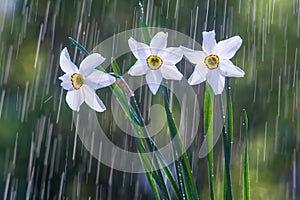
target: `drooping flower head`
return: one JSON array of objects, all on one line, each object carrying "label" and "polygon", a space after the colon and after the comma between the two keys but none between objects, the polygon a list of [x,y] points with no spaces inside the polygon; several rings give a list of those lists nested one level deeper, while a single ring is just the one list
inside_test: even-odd
[{"label": "drooping flower head", "polygon": [[98,53],[94,53],[86,57],[80,64],[79,69],[71,60],[67,48],[64,48],[60,55],[60,64],[62,71],[66,73],[58,79],[62,80],[61,86],[68,91],[66,97],[67,103],[71,109],[75,111],[79,111],[80,105],[84,102],[90,107],[96,111],[103,112],[106,108],[105,106],[96,93],[95,90],[111,85],[115,80],[115,78],[108,74],[95,69],[99,65],[104,62],[105,58]]},{"label": "drooping flower head", "polygon": [[184,55],[191,63],[196,64],[195,69],[188,81],[190,85],[196,85],[206,80],[210,85],[216,95],[221,94],[224,88],[225,81],[225,77],[244,77],[244,71],[234,65],[230,60],[234,56],[236,52],[240,47],[242,43],[242,39],[238,36],[234,36],[228,39],[221,41],[217,43],[215,39],[215,30],[208,32],[203,32],[203,42],[202,47],[203,51],[196,51],[181,46]]},{"label": "drooping flower head", "polygon": [[131,37],[128,41],[129,46],[132,52],[137,59],[136,63],[132,66],[128,72],[130,75],[135,76],[146,75],[146,80],[149,87],[152,93],[156,95],[163,77],[168,80],[180,80],[183,76],[178,70],[175,65],[177,63],[182,59],[183,54],[180,48],[170,47],[167,48],[167,39],[168,35],[167,33],[159,32],[152,39],[149,46],[146,44],[137,41]]}]

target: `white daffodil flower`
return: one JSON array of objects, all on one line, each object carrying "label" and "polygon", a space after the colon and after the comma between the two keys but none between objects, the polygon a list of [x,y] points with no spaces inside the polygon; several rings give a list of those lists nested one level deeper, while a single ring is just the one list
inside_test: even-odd
[{"label": "white daffodil flower", "polygon": [[180,48],[170,47],[167,48],[167,41],[168,33],[158,32],[152,39],[149,46],[146,44],[137,41],[131,37],[128,41],[129,46],[133,54],[137,59],[136,63],[132,66],[128,72],[130,75],[135,76],[146,75],[146,80],[149,87],[151,91],[154,95],[156,94],[163,78],[169,80],[181,80],[183,76],[176,67],[175,64],[179,62],[182,58],[183,54]]},{"label": "white daffodil flower", "polygon": [[238,36],[234,36],[228,39],[221,41],[217,43],[215,39],[215,30],[208,32],[203,32],[203,42],[202,47],[203,51],[195,51],[181,46],[184,55],[192,64],[196,64],[194,71],[188,80],[189,85],[196,85],[206,80],[210,85],[216,95],[221,94],[224,88],[225,81],[225,77],[243,77],[245,72],[233,64],[230,60],[235,54],[240,47],[242,43],[242,39]]},{"label": "white daffodil flower", "polygon": [[66,73],[58,79],[62,80],[61,86],[68,91],[66,97],[66,101],[70,108],[75,111],[79,111],[80,105],[84,102],[90,107],[96,111],[103,112],[106,108],[105,106],[96,93],[95,90],[101,88],[111,85],[115,80],[115,78],[108,74],[95,69],[99,65],[104,62],[105,58],[98,53],[94,53],[86,57],[80,64],[79,69],[71,60],[67,48],[64,48],[60,55],[60,64],[62,71]]}]

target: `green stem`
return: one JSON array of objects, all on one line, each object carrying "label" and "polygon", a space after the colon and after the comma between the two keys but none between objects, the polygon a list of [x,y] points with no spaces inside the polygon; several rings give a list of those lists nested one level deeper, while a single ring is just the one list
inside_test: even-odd
[{"label": "green stem", "polygon": [[188,199],[199,199],[196,186],[192,175],[191,168],[189,162],[188,157],[185,151],[181,138],[174,120],[173,115],[170,109],[168,92],[166,87],[163,85],[161,85],[162,91],[164,97],[164,101],[167,118],[168,123],[172,141],[173,147],[175,151],[176,154],[182,153],[182,155],[180,159],[179,160],[181,166],[182,166],[181,170],[182,169],[180,173],[183,175],[183,179],[185,187],[186,193]]},{"label": "green stem", "polygon": [[120,76],[121,76],[121,71],[116,61],[116,59],[115,61],[112,57],[111,59],[111,63],[114,73]]},{"label": "green stem", "polygon": [[228,77],[226,77],[225,80],[226,93],[227,101],[226,125],[226,129],[224,128],[222,132],[223,132],[223,139],[224,155],[225,161],[224,166],[225,164],[224,179],[224,198],[227,200],[231,200],[232,198],[232,194],[231,173],[230,171],[231,155],[232,136],[233,132],[233,122],[232,103],[231,94],[230,81]]},{"label": "green stem", "polygon": [[232,195],[231,182],[230,167],[229,162],[230,164],[228,153],[228,148],[227,144],[228,144],[226,136],[225,128],[223,127],[222,135],[223,137],[224,156],[225,162],[224,180],[224,199],[227,200],[232,200]]},{"label": "green stem", "polygon": [[213,164],[213,149],[212,151],[213,143],[213,111],[214,99],[214,95],[211,88],[207,83],[205,89],[204,109],[204,132],[207,139],[208,146],[207,144],[208,149],[207,149],[209,152],[207,157],[208,163],[209,176],[210,194],[210,200],[214,200],[213,177],[214,177]]},{"label": "green stem", "polygon": [[78,50],[80,50],[87,56],[91,54],[79,43],[74,39],[71,37],[68,38],[72,44],[78,48],[80,49]]},{"label": "green stem", "polygon": [[169,180],[174,192],[178,199],[181,195],[180,194],[179,188],[178,188],[174,179],[170,171],[165,162],[163,157],[160,152],[157,148],[154,142],[149,135],[147,130],[145,127],[144,119],[142,118],[140,110],[134,97],[131,97],[131,103],[133,106],[137,114],[137,116],[140,122],[140,124],[142,127],[146,141],[151,148],[152,151],[155,152],[156,157],[160,163],[163,168],[164,171]]},{"label": "green stem", "polygon": [[233,128],[233,114],[232,105],[231,90],[230,81],[229,77],[226,77],[225,82],[226,88],[227,106],[227,127],[226,125],[227,130],[226,130],[228,141],[227,139],[228,144],[229,162],[231,161],[232,142]]},{"label": "green stem", "polygon": [[[133,93],[130,89],[123,77],[119,75],[113,74],[115,77],[119,78],[122,83],[123,87],[126,91],[124,92],[129,95],[128,96],[133,107],[129,106],[128,109],[130,112],[132,116],[133,120],[134,120],[141,126],[137,126],[134,128],[138,129],[141,134],[137,137],[144,136],[148,146],[153,153],[154,151],[155,159],[154,161],[157,165],[157,161],[159,162],[168,179],[177,198],[179,198],[180,194],[179,190],[173,177],[167,165],[163,156],[158,149],[156,145],[149,135],[148,130],[147,130],[145,125],[144,120],[139,109]],[[164,194],[168,194],[168,198],[170,198],[163,181],[161,171],[157,170],[159,180],[156,179],[159,184],[163,188]],[[115,61],[114,65],[115,65],[114,69],[120,69]]]},{"label": "green stem", "polygon": [[248,119],[247,114],[245,109],[243,109],[242,116],[243,121],[244,137],[244,173],[244,194],[243,199],[246,200],[250,200],[250,184],[249,167],[248,149],[247,141],[248,139]]},{"label": "green stem", "polygon": [[150,34],[148,30],[144,15],[144,10],[141,2],[139,2],[140,12],[140,23],[143,33],[144,38],[146,43],[149,44],[150,44],[151,38]]}]

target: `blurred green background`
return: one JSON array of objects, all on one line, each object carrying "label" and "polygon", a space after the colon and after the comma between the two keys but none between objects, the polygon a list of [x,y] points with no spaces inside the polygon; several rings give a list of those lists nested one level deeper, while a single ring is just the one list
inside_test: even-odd
[{"label": "blurred green background", "polygon": [[[102,41],[116,33],[133,28],[139,27],[139,14],[138,1],[128,0],[100,0],[96,1],[56,0],[0,0],[0,160],[0,198],[11,199],[154,199],[144,175],[130,174],[113,170],[101,164],[89,154],[78,139],[75,160],[72,159],[75,130],[72,120],[72,113],[65,101],[65,92],[61,89],[58,77],[63,74],[59,67],[59,57],[62,47],[68,47],[71,56],[77,64],[84,56],[72,46],[68,39],[70,35],[90,50]],[[232,87],[234,118],[234,133],[232,159],[233,192],[236,199],[242,199],[242,190],[243,137],[241,133],[241,113],[243,108],[247,109],[249,121],[249,151],[252,199],[300,199],[299,135],[300,129],[299,88],[300,4],[300,0],[197,0],[193,1],[176,0],[142,0],[145,9],[148,25],[173,29],[195,38],[197,42],[202,43],[202,31],[216,29],[217,41],[239,34],[244,42],[232,62],[246,71],[246,78],[232,79]],[[191,163],[201,199],[208,199],[207,159],[196,159]],[[222,143],[220,139],[214,149],[215,179],[217,199],[222,198],[223,163]],[[118,129],[110,130],[114,123],[108,110],[106,117],[103,113],[99,115],[106,130],[112,135],[118,135]],[[109,105],[109,88],[99,93],[105,104]],[[199,99],[203,98],[203,83],[199,88],[195,87],[195,91],[199,91]],[[186,74],[187,78],[193,69],[189,69]],[[125,66],[122,69],[125,73],[129,66]],[[198,135],[204,135],[200,127]]]}]

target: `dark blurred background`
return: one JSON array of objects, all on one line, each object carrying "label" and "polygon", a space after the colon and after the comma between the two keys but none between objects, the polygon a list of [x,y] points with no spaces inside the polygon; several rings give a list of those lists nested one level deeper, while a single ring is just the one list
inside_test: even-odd
[{"label": "dark blurred background", "polygon": [[[89,50],[115,33],[139,27],[139,12],[138,1],[128,0],[87,0],[83,1],[67,0],[0,0],[0,160],[0,199],[11,199],[154,199],[144,174],[131,174],[113,170],[101,164],[87,152],[79,139],[77,143],[75,159],[72,159],[73,155],[75,129],[72,119],[72,113],[65,101],[66,92],[61,89],[58,77],[63,74],[59,67],[59,57],[62,47],[67,47],[74,62],[79,63],[84,56],[69,42],[68,37],[73,37]],[[300,0],[279,1],[275,0],[197,0],[193,1],[175,0],[146,0],[141,2],[144,6],[148,25],[173,29],[195,38],[200,44],[202,40],[202,31],[216,29],[217,41],[239,34],[243,40],[243,45],[232,61],[246,72],[245,78],[231,79],[232,87],[234,118],[234,130],[232,163],[233,191],[235,199],[242,199],[243,147],[243,137],[241,133],[241,112],[243,108],[247,109],[249,121],[249,148],[251,191],[252,199],[300,199],[299,134],[300,128],[299,113],[299,70]],[[193,172],[201,199],[208,199],[207,159],[199,159],[192,162]],[[222,198],[223,164],[221,138],[214,149],[216,195],[218,200]],[[114,123],[109,115],[99,114],[104,127],[112,135],[118,135],[118,131],[110,131]],[[110,89],[104,89],[99,93],[105,104],[109,104]],[[203,83],[199,91],[199,98],[203,97]],[[121,71],[126,72],[129,66],[124,66]]]}]

